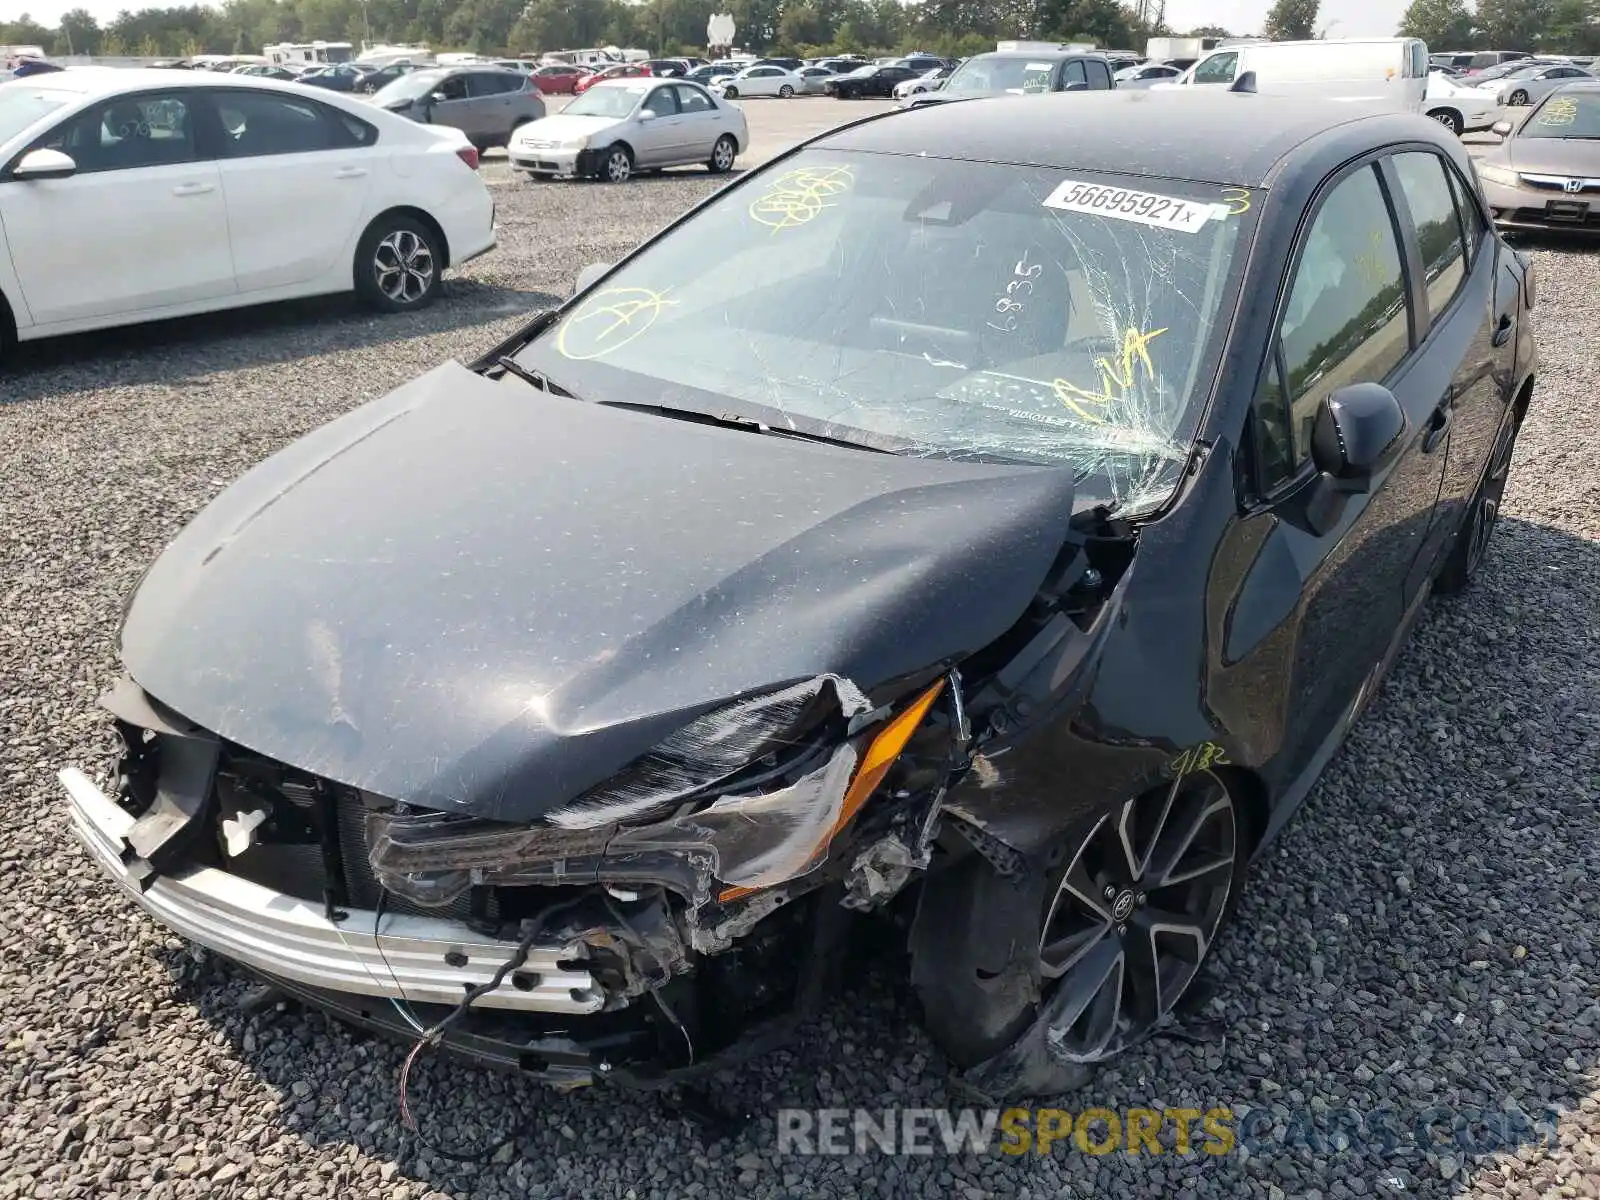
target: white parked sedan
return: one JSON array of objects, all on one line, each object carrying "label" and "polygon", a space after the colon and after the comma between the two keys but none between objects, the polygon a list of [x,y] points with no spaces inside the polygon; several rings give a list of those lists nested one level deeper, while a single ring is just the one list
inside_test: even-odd
[{"label": "white parked sedan", "polygon": [[513,135],[508,149],[512,170],[529,176],[596,177],[615,183],[626,182],[636,171],[702,163],[713,173],[727,172],[750,139],[743,110],[687,79],[617,78],[593,85],[558,114],[521,126]]},{"label": "white parked sedan", "polygon": [[435,298],[443,271],[494,247],[493,201],[476,171],[477,155],[459,132],[419,125],[350,98],[298,85],[223,73],[81,68],[0,85],[0,351],[9,342],[351,289],[372,306],[389,311],[416,309]]},{"label": "white parked sedan", "polygon": [[731,78],[718,80],[710,86],[727,98],[774,96],[787,99],[805,90],[805,80],[795,73],[775,65],[761,65],[747,68]]}]

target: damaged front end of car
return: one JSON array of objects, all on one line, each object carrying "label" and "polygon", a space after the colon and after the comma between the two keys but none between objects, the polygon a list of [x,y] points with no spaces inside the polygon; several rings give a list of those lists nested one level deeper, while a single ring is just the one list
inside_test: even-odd
[{"label": "damaged front end of car", "polygon": [[816,1005],[840,965],[858,914],[884,909],[929,873],[959,840],[968,852],[1001,853],[968,807],[947,808],[953,788],[988,769],[984,751],[1048,709],[1072,704],[1117,602],[1133,540],[1072,537],[1024,613],[1001,637],[963,658],[867,690],[840,674],[823,674],[730,701],[691,721],[604,781],[527,821],[501,820],[419,806],[322,777],[192,724],[126,676],[104,699],[123,743],[105,791],[78,770],[63,771],[76,832],[103,867],[156,918],[189,940],[242,964],[285,992],[361,1025],[415,1040],[477,994],[443,1041],[459,1054],[533,1074],[558,1086],[580,1086],[605,1078],[653,1087],[758,1051]]}]

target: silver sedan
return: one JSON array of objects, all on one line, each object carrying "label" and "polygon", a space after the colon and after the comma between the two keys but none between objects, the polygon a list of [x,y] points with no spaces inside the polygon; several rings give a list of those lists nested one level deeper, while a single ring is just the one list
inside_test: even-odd
[{"label": "silver sedan", "polygon": [[529,176],[592,177],[615,183],[626,182],[637,171],[700,163],[714,173],[727,172],[750,139],[743,110],[693,82],[639,77],[607,80],[590,87],[559,114],[519,127],[508,146],[512,170]]},{"label": "silver sedan", "polygon": [[1513,73],[1502,82],[1496,94],[1497,103],[1502,106],[1522,107],[1536,103],[1557,88],[1575,81],[1595,78],[1590,71],[1568,64],[1549,64],[1538,68]]}]

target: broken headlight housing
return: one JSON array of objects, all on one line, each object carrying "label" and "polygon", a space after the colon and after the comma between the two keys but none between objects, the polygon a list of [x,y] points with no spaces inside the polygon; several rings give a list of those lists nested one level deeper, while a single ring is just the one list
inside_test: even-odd
[{"label": "broken headlight housing", "polygon": [[704,893],[713,877],[743,887],[762,887],[803,872],[840,811],[858,762],[858,745],[849,737],[851,721],[868,713],[872,705],[854,685],[836,676],[823,676],[731,704],[691,722],[611,778],[551,812],[538,825],[514,825],[436,813],[375,812],[368,815],[367,837],[371,867],[381,885],[421,906],[445,906],[475,884],[577,883],[596,879],[601,859],[643,868],[662,857],[691,865],[694,891]]}]

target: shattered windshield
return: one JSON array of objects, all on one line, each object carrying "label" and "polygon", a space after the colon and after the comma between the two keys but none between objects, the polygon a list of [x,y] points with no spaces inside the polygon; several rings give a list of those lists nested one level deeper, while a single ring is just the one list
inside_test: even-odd
[{"label": "shattered windshield", "polygon": [[582,298],[517,358],[583,398],[658,404],[792,428],[917,456],[1074,466],[1082,503],[1109,503],[1126,511],[1158,505],[1175,487],[1215,371],[1225,304],[1234,286],[1251,205],[1244,189],[1088,172],[816,148],[727,191]]}]

